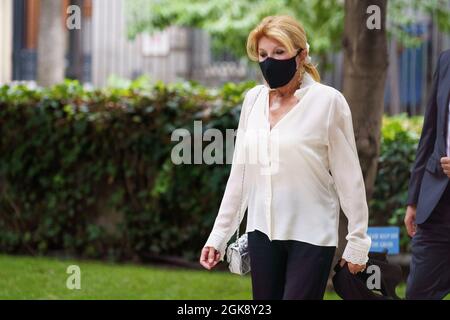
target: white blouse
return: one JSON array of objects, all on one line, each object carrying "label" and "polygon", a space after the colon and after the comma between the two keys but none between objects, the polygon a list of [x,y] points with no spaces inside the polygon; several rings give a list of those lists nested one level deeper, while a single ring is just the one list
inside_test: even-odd
[{"label": "white blouse", "polygon": [[450,157],[450,104],[449,102],[448,111],[448,120],[447,137],[447,157]]},{"label": "white blouse", "polygon": [[222,201],[211,233],[205,244],[219,250],[223,262],[227,244],[236,231],[241,222],[246,209],[248,208],[246,233],[257,229],[263,232],[272,240],[297,240],[320,246],[338,246],[338,230],[340,205],[348,219],[347,245],[342,257],[353,264],[363,264],[367,262],[371,239],[367,234],[368,216],[365,187],[357,152],[350,109],[343,95],[335,89],[315,81],[309,74],[305,73],[303,84],[294,94],[300,101],[270,129],[269,116],[269,88],[265,85],[257,85],[246,93],[242,106],[231,169]]}]

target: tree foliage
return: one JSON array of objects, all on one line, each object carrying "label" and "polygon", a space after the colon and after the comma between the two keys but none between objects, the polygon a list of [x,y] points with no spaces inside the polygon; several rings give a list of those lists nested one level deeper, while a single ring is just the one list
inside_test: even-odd
[{"label": "tree foliage", "polygon": [[[312,50],[312,54],[321,55],[339,50],[343,31],[344,11],[344,0],[338,0],[195,0],[191,1],[175,0],[126,0],[129,36],[133,37],[142,32],[152,33],[172,25],[201,28],[207,31],[212,36],[213,50],[218,51],[228,50],[238,57],[244,57],[246,40],[249,32],[266,15],[288,14],[298,19],[305,27]],[[409,26],[418,21],[420,15],[431,15],[441,30],[445,32],[450,32],[450,8],[447,0],[390,0],[388,11],[388,26],[390,35],[394,36],[408,46],[420,44],[421,39],[408,33],[405,27]]]}]

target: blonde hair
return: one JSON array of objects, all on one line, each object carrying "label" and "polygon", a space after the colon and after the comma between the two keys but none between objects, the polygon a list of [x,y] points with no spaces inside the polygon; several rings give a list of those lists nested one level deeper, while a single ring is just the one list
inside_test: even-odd
[{"label": "blonde hair", "polygon": [[[293,54],[296,50],[301,48],[306,50],[306,46],[307,40],[305,31],[302,25],[292,17],[287,15],[280,15],[276,16],[267,16],[251,31],[248,37],[246,47],[249,58],[254,61],[258,61],[258,41],[264,36],[274,39],[281,43],[288,51],[288,52]],[[305,60],[304,65],[305,71],[309,73],[316,81],[320,82],[320,75],[316,67],[311,63],[306,63]]]}]

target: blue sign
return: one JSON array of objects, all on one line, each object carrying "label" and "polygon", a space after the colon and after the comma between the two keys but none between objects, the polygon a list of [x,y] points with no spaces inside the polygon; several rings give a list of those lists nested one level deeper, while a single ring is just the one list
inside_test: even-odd
[{"label": "blue sign", "polygon": [[399,254],[400,249],[400,245],[399,240],[400,231],[399,227],[393,226],[387,227],[368,227],[368,234],[371,238],[372,242],[370,250],[372,252],[383,252],[387,250],[388,254],[391,255]]}]

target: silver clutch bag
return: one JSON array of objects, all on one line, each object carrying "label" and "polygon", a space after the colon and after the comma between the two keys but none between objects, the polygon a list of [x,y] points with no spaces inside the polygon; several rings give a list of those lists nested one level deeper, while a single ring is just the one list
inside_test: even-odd
[{"label": "silver clutch bag", "polygon": [[248,238],[247,233],[245,233],[240,237],[233,243],[228,246],[227,251],[227,261],[229,264],[229,270],[233,273],[241,275],[245,275],[251,270],[250,265],[250,258],[248,250]]}]

